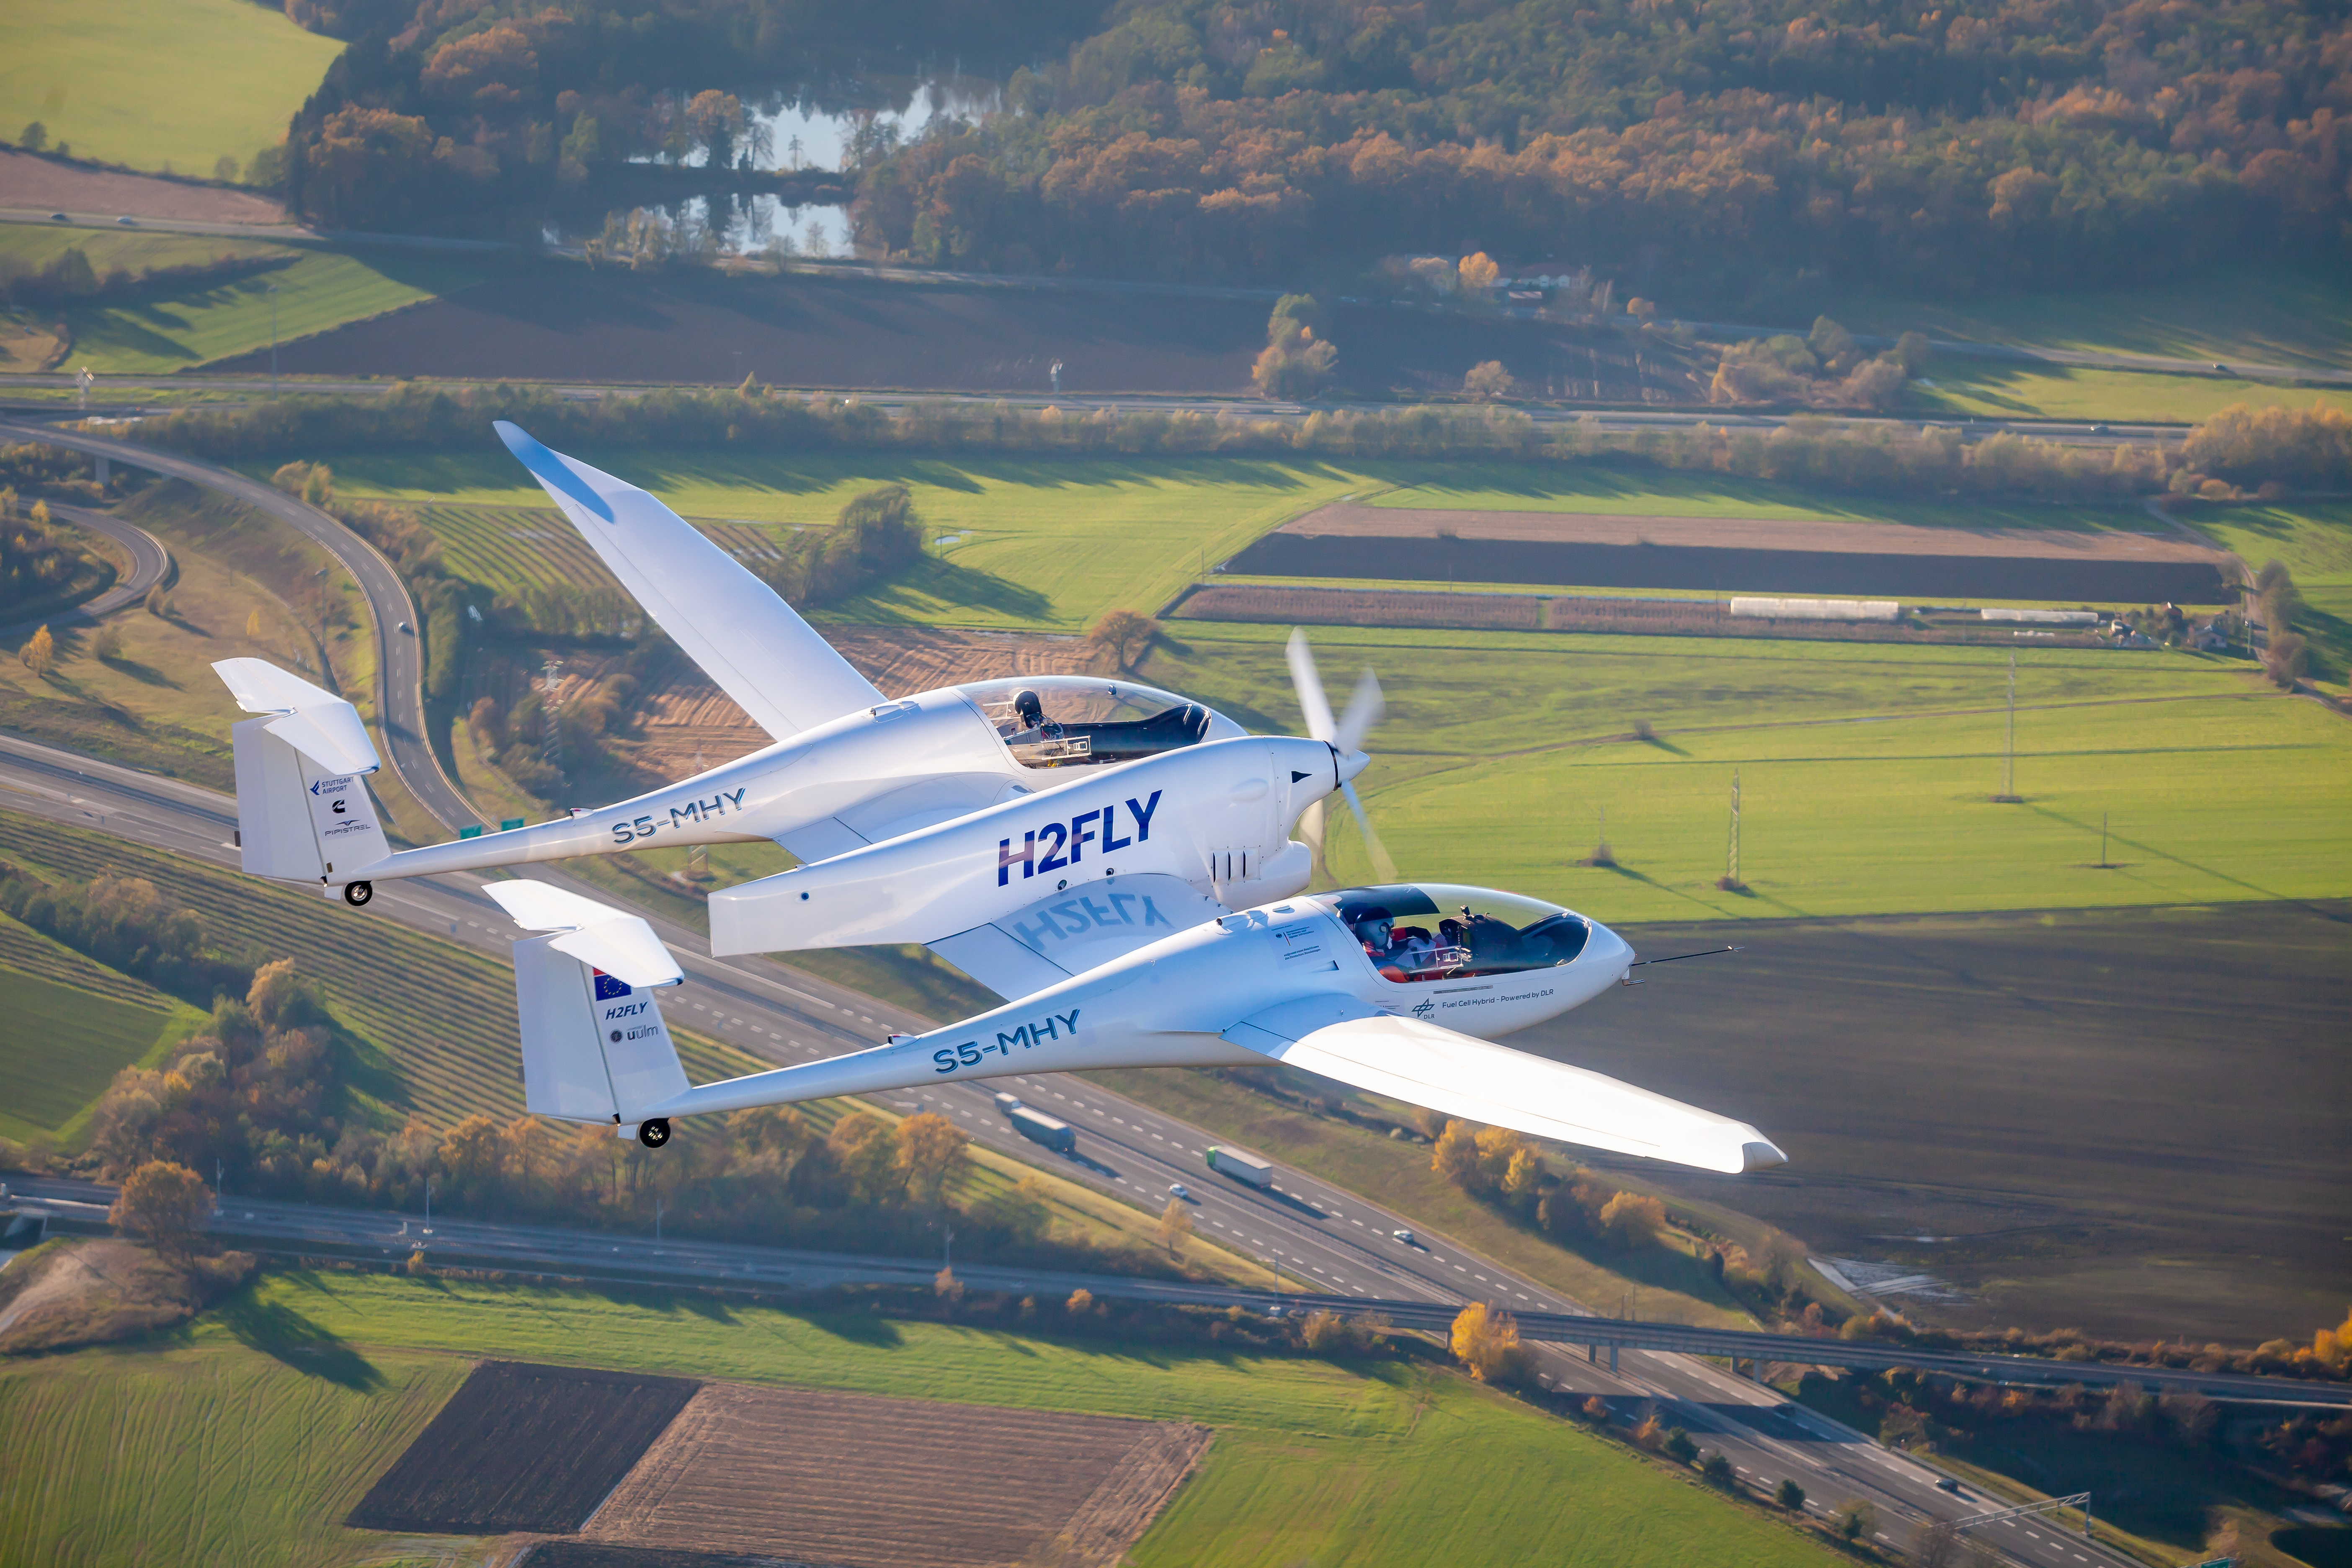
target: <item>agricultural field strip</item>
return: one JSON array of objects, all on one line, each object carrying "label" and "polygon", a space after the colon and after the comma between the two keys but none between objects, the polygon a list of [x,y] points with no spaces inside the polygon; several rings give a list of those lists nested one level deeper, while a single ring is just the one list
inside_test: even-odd
[{"label": "agricultural field strip", "polygon": [[1454,537],[1494,541],[1777,550],[1832,553],[1962,555],[2059,559],[2087,558],[2211,560],[2217,552],[2172,530],[2024,527],[1949,522],[1936,526],[1864,518],[1815,519],[1593,512],[1411,509],[1384,504],[1330,503],[1293,520],[1276,531],[1301,536],[1429,540]]},{"label": "agricultural field strip", "polygon": [[139,980],[100,963],[5,915],[0,913],[0,967],[72,987],[104,998],[169,1010],[173,999]]}]

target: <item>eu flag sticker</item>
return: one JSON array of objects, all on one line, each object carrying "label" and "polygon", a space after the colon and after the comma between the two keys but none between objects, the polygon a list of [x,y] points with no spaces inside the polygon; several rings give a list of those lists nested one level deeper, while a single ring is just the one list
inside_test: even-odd
[{"label": "eu flag sticker", "polygon": [[603,1001],[633,994],[632,989],[628,984],[597,969],[593,972],[594,983],[594,994],[597,1001]]}]

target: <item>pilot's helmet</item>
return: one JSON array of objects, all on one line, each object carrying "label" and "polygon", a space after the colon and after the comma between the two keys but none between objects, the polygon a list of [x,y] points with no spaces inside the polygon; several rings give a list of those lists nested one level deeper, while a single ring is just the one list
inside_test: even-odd
[{"label": "pilot's helmet", "polygon": [[1024,689],[1016,692],[1013,700],[1013,711],[1024,728],[1033,729],[1039,727],[1043,721],[1042,700],[1034,689]]},{"label": "pilot's helmet", "polygon": [[1350,924],[1358,938],[1370,947],[1384,949],[1389,946],[1393,921],[1392,913],[1385,906],[1370,905],[1351,911]]}]

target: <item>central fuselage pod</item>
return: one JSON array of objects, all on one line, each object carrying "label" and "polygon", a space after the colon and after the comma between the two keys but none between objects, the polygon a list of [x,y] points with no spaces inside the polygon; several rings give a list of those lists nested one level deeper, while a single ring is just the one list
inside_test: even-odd
[{"label": "central fuselage pod", "polygon": [[[1057,785],[1082,774],[1101,774],[1181,748],[1246,734],[1222,714],[1156,689],[1093,678],[1038,677],[1020,682],[984,682],[929,691],[847,714],[719,767],[634,798],[553,821],[338,866],[329,885],[520,865],[638,849],[767,839],[779,842],[803,861],[818,860]],[[1042,722],[1030,722],[1013,700],[1024,692],[1037,697]]]}]

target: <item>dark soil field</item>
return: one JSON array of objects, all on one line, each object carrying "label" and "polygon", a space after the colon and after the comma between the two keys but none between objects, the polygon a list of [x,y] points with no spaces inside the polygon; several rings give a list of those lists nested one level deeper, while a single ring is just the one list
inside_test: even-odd
[{"label": "dark soil field", "polygon": [[1264,536],[1224,564],[1230,572],[1251,575],[1426,582],[1435,581],[1799,595],[2146,604],[2221,605],[2234,597],[2217,566],[2207,563],[1748,548],[1439,537],[1413,538],[1299,533],[1284,530]]},{"label": "dark soil field", "polygon": [[693,1397],[699,1384],[688,1380],[492,1361],[481,1364],[346,1519],[351,1527],[397,1532],[489,1534],[518,1531],[578,1531]]},{"label": "dark soil field", "polygon": [[[764,384],[792,387],[1049,394],[1057,360],[1063,390],[1076,394],[1246,394],[1272,300],[1208,299],[1082,289],[909,285],[801,274],[780,279],[688,271],[654,278],[551,266],[511,274],[441,300],[280,346],[284,374],[732,384],[753,374]],[[1459,390],[1466,370],[1498,358],[1529,384],[1559,388],[1556,395],[1623,403],[1704,403],[1705,385],[1683,351],[1618,334],[1385,308],[1338,309],[1330,337],[1339,349],[1339,390],[1355,395]],[[209,371],[268,371],[267,353],[215,363]]]},{"label": "dark soil field", "polygon": [[1962,1288],[1964,1301],[1898,1303],[1932,1320],[1970,1326],[2078,1327],[2094,1333],[2253,1342],[2338,1322],[2352,1294],[2352,1237],[2343,1201],[2352,1172],[2352,1075],[2346,1021],[2352,1013],[2352,906],[2273,902],[2209,909],[1626,928],[1644,957],[1741,943],[1746,952],[1654,969],[1653,979],[1509,1042],[1753,1121],[1790,1153],[1789,1166],[1760,1177],[1718,1178],[1639,1169],[1668,1190],[1759,1216],[1806,1239],[1818,1253],[1928,1269]]},{"label": "dark soil field", "polygon": [[[1207,1447],[1209,1430],[1195,1426],[713,1383],[706,1385],[598,1511],[583,1541],[628,1549],[657,1547],[874,1568],[979,1568],[1049,1561],[1073,1568],[1118,1563]],[[972,1486],[974,1456],[986,1455],[987,1485]]]}]

